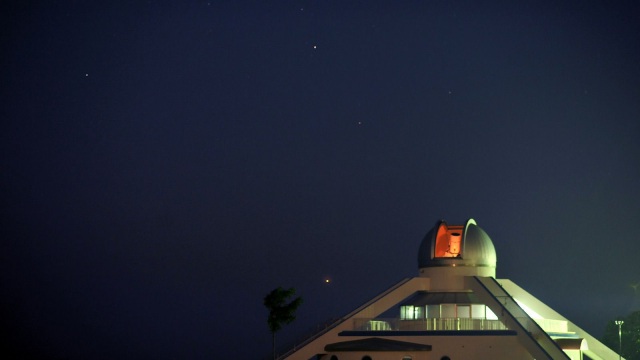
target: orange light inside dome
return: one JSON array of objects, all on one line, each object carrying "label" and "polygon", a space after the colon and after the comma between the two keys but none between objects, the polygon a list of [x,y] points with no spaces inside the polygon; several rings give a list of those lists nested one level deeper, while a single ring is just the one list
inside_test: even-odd
[{"label": "orange light inside dome", "polygon": [[460,257],[462,254],[462,241],[464,226],[454,225],[456,226],[448,226],[444,222],[440,224],[437,232],[434,251],[434,257],[439,258],[443,258]]}]

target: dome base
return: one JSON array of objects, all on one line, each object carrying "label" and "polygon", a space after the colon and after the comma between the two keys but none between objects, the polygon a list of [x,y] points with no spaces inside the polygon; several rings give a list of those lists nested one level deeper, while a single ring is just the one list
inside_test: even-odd
[{"label": "dome base", "polygon": [[430,278],[431,290],[436,291],[465,290],[464,278],[467,276],[472,276],[491,277],[495,278],[496,274],[496,268],[487,266],[470,267],[468,266],[443,266],[439,267],[435,267],[421,268],[419,271],[419,277],[423,277]]}]

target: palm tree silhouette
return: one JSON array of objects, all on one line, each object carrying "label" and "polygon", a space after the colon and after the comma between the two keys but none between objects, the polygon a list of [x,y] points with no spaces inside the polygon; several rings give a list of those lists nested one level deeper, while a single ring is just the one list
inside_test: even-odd
[{"label": "palm tree silhouette", "polygon": [[276,360],[275,345],[275,334],[282,328],[283,324],[288,324],[295,320],[295,312],[302,302],[302,298],[298,297],[287,304],[287,299],[294,295],[296,291],[295,288],[285,289],[278,287],[265,296],[263,303],[269,309],[268,325],[272,335],[272,345],[273,359]]}]

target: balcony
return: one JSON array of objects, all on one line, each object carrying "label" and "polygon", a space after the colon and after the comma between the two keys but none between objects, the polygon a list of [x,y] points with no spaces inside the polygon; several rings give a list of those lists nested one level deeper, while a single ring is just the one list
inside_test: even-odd
[{"label": "balcony", "polygon": [[397,318],[377,318],[373,319],[367,318],[357,318],[353,320],[353,330],[358,331],[417,331],[440,330],[508,330],[499,320],[465,318],[431,318],[415,320],[401,320]]}]

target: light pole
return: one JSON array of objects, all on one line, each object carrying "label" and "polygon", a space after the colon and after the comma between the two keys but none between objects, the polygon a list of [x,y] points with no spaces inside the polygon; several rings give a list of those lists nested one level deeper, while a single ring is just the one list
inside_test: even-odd
[{"label": "light pole", "polygon": [[624,322],[623,320],[615,320],[615,324],[618,326],[619,330],[619,359],[621,359],[621,327]]}]

